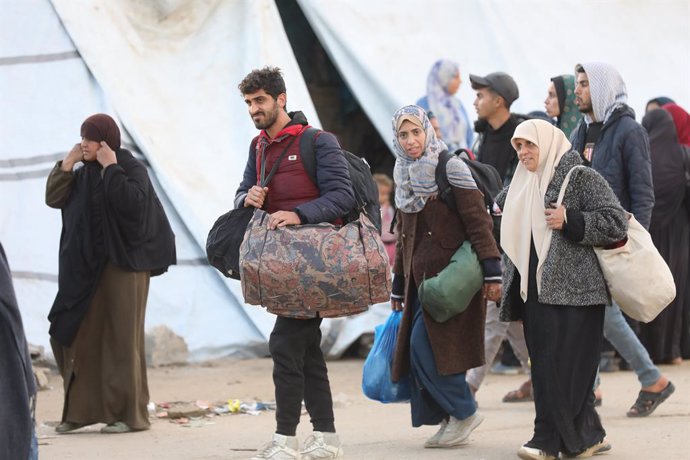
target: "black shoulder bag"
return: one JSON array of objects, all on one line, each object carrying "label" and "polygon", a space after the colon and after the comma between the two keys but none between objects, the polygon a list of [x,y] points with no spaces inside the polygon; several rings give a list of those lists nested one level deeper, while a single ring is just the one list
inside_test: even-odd
[{"label": "black shoulder bag", "polygon": [[[239,263],[239,249],[242,242],[249,222],[256,208],[243,206],[229,211],[218,218],[212,227],[208,235],[206,245],[207,258],[210,264],[227,277],[240,280]],[[267,178],[265,175],[265,148],[262,153],[261,164],[260,184],[262,188],[268,185],[286,153],[296,138],[294,135],[272,167]]]}]

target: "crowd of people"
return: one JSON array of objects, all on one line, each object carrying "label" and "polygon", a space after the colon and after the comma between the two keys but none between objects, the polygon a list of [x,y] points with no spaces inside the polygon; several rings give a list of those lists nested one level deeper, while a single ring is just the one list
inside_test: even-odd
[{"label": "crowd of people", "polygon": [[[471,319],[474,305],[447,323],[436,323],[417,300],[417,288],[425,277],[433,276],[449,263],[451,253],[467,238],[475,246],[487,280],[494,274],[495,260],[478,239],[484,224],[465,216],[473,206],[459,198],[456,215],[461,217],[461,225],[445,215],[446,207],[438,204],[433,173],[441,150],[466,149],[453,134],[444,145],[445,137],[463,127],[464,108],[454,96],[461,80],[456,65],[440,59],[429,73],[428,94],[413,106],[404,106],[394,116],[395,204],[398,209],[398,244],[394,265],[392,308],[405,311],[394,368],[396,379],[410,372],[415,383],[411,403],[413,425],[438,425],[440,430],[427,441],[424,447],[452,447],[463,444],[482,419],[466,393],[476,394],[503,340],[507,339],[531,378],[503,400],[534,400],[536,413],[533,437],[516,452],[523,459],[586,458],[612,449],[594,406],[601,404],[598,369],[604,339],[611,343],[637,374],[642,389],[626,415],[637,418],[649,415],[676,390],[654,364],[676,364],[689,357],[690,303],[688,296],[688,230],[690,127],[687,113],[666,96],[650,100],[642,124],[636,123],[634,111],[627,105],[627,90],[620,74],[609,64],[593,62],[576,65],[574,73],[555,76],[546,85],[545,116],[512,114],[509,107],[520,96],[516,82],[507,73],[495,72],[485,76],[469,75],[475,98],[477,140],[472,145],[470,156],[495,168],[503,179],[505,190],[494,199],[502,218],[499,248],[503,254],[501,299],[495,299],[490,289],[483,289],[485,308],[484,362],[479,366],[468,365],[468,350],[476,350],[476,331],[462,332],[461,352],[449,352],[454,340],[433,339]],[[677,287],[677,298],[651,323],[638,325],[627,319],[609,294],[593,248],[623,241],[627,230],[627,211],[649,230],[653,240],[672,271]],[[449,227],[460,232],[453,246],[444,246],[445,253],[431,251],[434,242],[443,242]],[[448,162],[448,176],[462,177],[471,173],[461,161]],[[467,181],[451,182],[455,194],[469,196]],[[556,202],[565,178],[572,169],[572,179]],[[441,105],[455,116],[434,116]],[[434,229],[435,216],[446,225]],[[439,98],[438,84],[445,90]],[[435,117],[440,126],[431,128]]]},{"label": "crowd of people", "polygon": [[[522,459],[586,458],[612,449],[595,408],[600,402],[598,366],[605,337],[637,373],[641,389],[627,416],[646,417],[673,393],[675,388],[653,362],[677,362],[688,330],[688,311],[682,294],[638,336],[610,296],[593,248],[620,243],[626,237],[629,212],[651,231],[661,251],[672,269],[680,292],[686,288],[688,245],[679,228],[687,229],[688,215],[675,216],[686,204],[683,167],[682,126],[671,101],[657,98],[642,126],[635,121],[623,80],[614,67],[601,63],[578,64],[573,74],[558,75],[546,84],[545,114],[519,115],[509,110],[520,94],[514,79],[504,72],[468,76],[476,95],[474,106],[478,117],[472,134],[465,108],[455,96],[462,82],[458,65],[444,59],[434,63],[427,80],[427,93],[414,104],[401,107],[393,116],[393,149],[396,160],[392,178],[376,174],[383,225],[382,239],[390,256],[393,274],[391,308],[403,312],[391,369],[394,382],[411,375],[412,426],[435,425],[439,428],[423,445],[431,449],[463,446],[483,420],[474,398],[503,338],[509,338],[531,379],[523,386],[534,401],[536,413],[533,435],[516,453]],[[300,169],[288,172],[280,194],[270,187],[258,187],[256,173],[262,161],[272,165],[286,140],[299,137],[308,124],[301,112],[286,112],[285,86],[277,68],[253,71],[239,86],[259,134],[234,205],[262,207],[266,201],[273,204],[269,228],[337,220],[337,213],[316,219],[307,212],[311,204],[320,200],[325,209],[337,209],[338,196],[332,193],[331,174],[325,173],[315,190]],[[252,459],[303,458],[340,458],[344,453],[335,427],[326,366],[317,348],[293,346],[273,355],[278,424],[271,440]],[[485,283],[462,312],[443,322],[433,320],[420,297],[420,284],[441,272],[464,241],[470,241],[479,261]],[[463,156],[495,167],[505,186],[489,210]],[[298,411],[298,399],[303,398],[315,430],[301,447],[295,435],[297,418],[285,414]],[[436,171],[441,154],[457,152],[445,165],[453,201],[441,200]],[[492,232],[492,216],[502,216],[499,243]],[[271,342],[282,336],[285,318],[278,317]],[[334,140],[328,136],[319,147],[326,158]],[[298,382],[288,398],[285,387],[290,381]],[[670,161],[667,146],[673,146],[678,156]],[[670,130],[669,116],[676,122],[676,130]],[[672,255],[686,264],[671,261]],[[652,175],[660,175],[658,186]]]},{"label": "crowd of people", "polygon": [[[429,72],[426,94],[413,105],[402,106],[392,117],[393,178],[377,173],[383,228],[382,235],[393,273],[391,309],[403,312],[392,367],[393,381],[411,375],[411,424],[439,426],[424,445],[428,448],[462,447],[482,421],[475,397],[502,342],[507,338],[530,378],[518,391],[533,398],[536,415],[532,437],[516,451],[521,459],[587,458],[612,449],[595,407],[601,400],[598,368],[604,339],[610,342],[636,373],[642,387],[627,415],[640,418],[650,414],[676,390],[655,364],[676,364],[690,357],[690,244],[690,115],[668,97],[650,99],[641,125],[627,102],[627,91],[622,76],[610,65],[598,62],[577,64],[574,73],[555,76],[545,84],[544,114],[521,115],[510,112],[520,93],[514,78],[503,72],[469,76],[478,120],[472,128],[466,109],[456,96],[462,81],[458,64],[440,59]],[[149,280],[175,263],[174,235],[142,163],[121,147],[119,127],[111,117],[98,113],[83,121],[80,141],[55,165],[46,182],[46,204],[62,211],[58,293],[49,315],[51,343],[64,384],[64,409],[57,433],[67,433],[95,423],[105,423],[101,432],[115,434],[149,429],[143,331]],[[287,91],[280,69],[268,67],[250,72],[238,86],[258,134],[252,141],[242,181],[235,196],[234,206],[265,209],[269,229],[324,222],[338,223],[355,202],[347,166],[336,137],[321,130],[315,135],[316,181],[311,179],[300,159],[300,137],[310,125],[302,112],[287,112]],[[344,454],[336,428],[328,370],[321,350],[320,314],[296,317],[279,313],[269,340],[276,400],[276,429],[271,438],[251,459],[306,459],[341,458]],[[672,271],[677,287],[677,298],[651,323],[638,325],[628,320],[610,296],[593,248],[620,243],[626,237],[629,212],[646,228]],[[420,284],[442,271],[465,240],[473,247],[484,280],[463,311],[443,322],[435,321],[420,298]],[[21,353],[2,358],[23,383],[16,401],[23,422],[12,427],[22,444],[21,458],[36,458],[30,408],[36,389],[27,373],[26,343],[1,246],[2,303],[11,342]],[[489,209],[466,160],[494,167],[505,185]],[[452,200],[440,199],[437,166],[445,152],[457,152],[444,165]],[[296,435],[303,400],[314,431],[301,446]],[[270,184],[260,184],[260,173],[267,167],[275,171]],[[500,241],[491,229],[500,216]]]}]

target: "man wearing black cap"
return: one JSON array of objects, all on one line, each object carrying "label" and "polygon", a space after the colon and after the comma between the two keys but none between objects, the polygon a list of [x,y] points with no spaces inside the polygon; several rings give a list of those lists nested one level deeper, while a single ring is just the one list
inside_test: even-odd
[{"label": "man wearing black cap", "polygon": [[479,161],[496,167],[506,186],[510,181],[517,165],[517,157],[511,144],[511,138],[515,129],[520,122],[524,121],[525,117],[510,113],[510,106],[519,96],[519,90],[513,78],[504,72],[494,72],[483,77],[470,74],[471,87],[478,93],[474,103],[478,118],[474,130],[480,134],[474,150]]},{"label": "man wearing black cap", "polygon": [[[479,119],[475,124],[475,129],[479,134],[474,150],[478,160],[496,168],[505,185],[509,184],[517,165],[517,157],[511,143],[511,139],[518,124],[528,118],[527,117],[510,113],[510,106],[519,96],[518,88],[513,78],[502,72],[496,72],[483,77],[470,74],[471,87],[476,90],[477,94],[474,104]],[[468,371],[466,379],[474,394],[478,390],[494,360],[503,341],[507,339],[522,363],[525,371],[529,371],[527,364],[528,355],[522,325],[518,323],[504,323],[499,320],[495,302],[488,301],[485,329],[485,365]],[[531,399],[531,384],[505,396],[504,401],[511,402]]]}]

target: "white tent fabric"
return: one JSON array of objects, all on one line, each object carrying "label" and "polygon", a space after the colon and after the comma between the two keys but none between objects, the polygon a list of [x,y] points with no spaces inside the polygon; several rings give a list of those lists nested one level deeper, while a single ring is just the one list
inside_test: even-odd
[{"label": "white tent fabric", "polygon": [[[60,232],[60,212],[49,208],[44,203],[45,180],[49,170],[79,138],[79,126],[85,117],[96,112],[114,113],[101,89],[93,78],[67,35],[49,2],[45,0],[33,0],[21,2],[1,2],[4,13],[0,20],[2,51],[0,62],[0,87],[3,91],[0,130],[3,146],[0,153],[0,235],[8,255],[29,341],[49,349],[47,314],[57,290],[57,248]],[[179,264],[163,276],[152,280],[146,326],[166,325],[186,339],[193,359],[203,359],[233,354],[246,356],[266,353],[265,336],[247,315],[212,268],[206,265],[204,255],[175,211],[164,190],[157,188],[175,232]]]},{"label": "white tent fabric", "polygon": [[671,97],[687,109],[690,104],[690,2],[683,0],[652,2],[644,0],[566,0],[555,2],[544,0],[478,0],[417,2],[408,0],[373,2],[365,0],[298,0],[303,12],[329,55],[385,141],[392,138],[390,121],[392,114],[403,105],[413,103],[426,92],[426,77],[433,63],[442,57],[460,63],[463,84],[458,94],[471,117],[477,117],[472,105],[475,95],[469,84],[469,74],[485,75],[495,71],[505,71],[515,78],[521,95],[511,110],[523,113],[543,109],[548,83],[554,75],[573,73],[578,62],[606,61],[618,69],[627,85],[630,103],[641,120],[647,100],[662,95]]},{"label": "white tent fabric", "polygon": [[[0,139],[0,239],[8,252],[29,341],[47,346],[47,315],[57,288],[57,254],[60,214],[42,204],[46,173],[78,139],[80,121],[94,112],[110,112],[131,136],[131,144],[146,159],[176,233],[180,264],[152,282],[146,327],[166,324],[186,339],[195,360],[231,354],[263,354],[274,318],[260,308],[243,304],[239,283],[225,279],[203,262],[206,235],[215,218],[229,208],[246,162],[249,141],[256,133],[236,86],[249,70],[267,65],[281,66],[287,80],[289,108],[303,110],[313,125],[320,125],[273,0],[175,0],[119,1],[79,0],[0,0]],[[424,93],[427,71],[436,59],[444,57],[459,61],[464,82],[459,94],[471,115],[474,96],[468,85],[468,73],[485,74],[499,69],[513,74],[522,92],[513,109],[523,112],[541,108],[550,76],[570,72],[579,61],[604,60],[618,67],[629,88],[630,103],[640,114],[647,99],[661,95],[673,97],[679,104],[690,108],[690,4],[685,0],[650,2],[638,0],[579,1],[437,0],[422,3],[405,0],[373,2],[358,0],[298,0],[314,31],[383,138],[390,141],[390,115],[402,104],[413,102]],[[324,322],[324,348],[333,357],[387,316],[385,307],[378,306],[365,315]]]},{"label": "white tent fabric", "polygon": [[[207,232],[216,217],[229,208],[244,167],[249,141],[256,134],[235,86],[248,71],[270,62],[284,68],[293,106],[301,106],[316,125],[318,121],[286,39],[279,32],[263,38],[260,25],[283,31],[273,2],[154,2],[56,1],[52,7],[48,0],[1,1],[0,86],[2,90],[0,136],[4,142],[0,155],[0,236],[7,251],[29,341],[49,349],[47,314],[57,290],[57,251],[60,229],[60,213],[44,205],[45,179],[49,170],[79,138],[79,126],[86,116],[100,111],[112,114],[132,138],[127,148],[143,152],[177,237],[178,265],[162,276],[152,280],[147,313],[147,330],[162,323],[186,339],[194,361],[230,355],[248,356],[265,355],[274,317],[260,308],[243,304],[239,282],[227,280],[205,263],[204,246]],[[329,320],[324,323],[325,350],[329,356],[338,356],[365,331],[371,331],[383,316],[379,309],[353,320]]]}]

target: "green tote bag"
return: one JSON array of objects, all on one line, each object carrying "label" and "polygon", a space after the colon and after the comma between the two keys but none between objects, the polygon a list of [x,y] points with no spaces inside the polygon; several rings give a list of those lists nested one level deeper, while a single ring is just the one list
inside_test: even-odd
[{"label": "green tote bag", "polygon": [[441,323],[465,311],[472,299],[483,285],[483,273],[478,258],[469,241],[465,241],[451,258],[448,265],[434,277],[423,280],[418,290],[419,299],[423,307],[435,321]]}]

